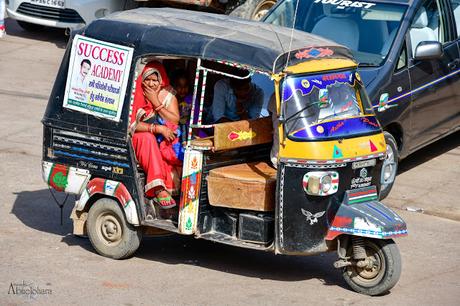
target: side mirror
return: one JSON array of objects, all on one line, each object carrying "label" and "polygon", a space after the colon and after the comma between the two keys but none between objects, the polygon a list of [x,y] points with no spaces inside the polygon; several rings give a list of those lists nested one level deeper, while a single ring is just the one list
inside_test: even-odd
[{"label": "side mirror", "polygon": [[284,124],[285,122],[285,103],[282,99],[280,107],[280,113],[278,117],[278,120],[280,124]]},{"label": "side mirror", "polygon": [[382,94],[381,95],[379,101],[378,111],[381,112],[385,111],[388,107],[389,94],[388,93],[384,93]]},{"label": "side mirror", "polygon": [[417,46],[415,50],[414,60],[425,60],[438,59],[442,56],[443,52],[441,43],[437,41],[421,41]]}]

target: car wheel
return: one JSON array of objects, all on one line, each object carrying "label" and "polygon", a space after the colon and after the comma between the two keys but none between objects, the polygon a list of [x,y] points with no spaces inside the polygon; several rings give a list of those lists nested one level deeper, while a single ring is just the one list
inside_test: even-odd
[{"label": "car wheel", "polygon": [[240,17],[240,18],[256,20],[261,20],[275,4],[276,4],[277,0],[247,0],[246,2],[238,7],[233,11],[229,14],[232,16]]},{"label": "car wheel", "polygon": [[383,163],[381,174],[381,183],[382,181],[379,197],[381,201],[388,196],[394,184],[398,168],[398,164],[399,156],[398,149],[396,141],[392,135],[388,132],[384,132],[385,139],[386,143],[386,150],[387,150],[385,159]]},{"label": "car wheel", "polygon": [[402,267],[399,249],[393,240],[375,240],[367,239],[363,241],[367,257],[371,260],[371,265],[360,268],[355,264],[344,268],[343,273],[344,279],[351,288],[359,293],[373,296],[385,293],[395,286],[400,277]]},{"label": "car wheel", "polygon": [[142,237],[142,231],[140,227],[135,227],[127,222],[123,211],[115,200],[108,198],[103,198],[96,201],[91,207],[88,213],[87,226],[87,233],[92,245],[99,254],[109,258],[120,259],[126,258],[132,255],[139,247]]},{"label": "car wheel", "polygon": [[45,27],[46,26],[31,23],[17,20],[17,22],[20,26],[20,27],[29,32],[35,32],[43,30]]}]

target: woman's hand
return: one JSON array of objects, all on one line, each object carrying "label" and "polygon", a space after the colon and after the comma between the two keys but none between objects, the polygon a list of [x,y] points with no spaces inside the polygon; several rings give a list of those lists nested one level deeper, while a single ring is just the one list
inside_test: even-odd
[{"label": "woman's hand", "polygon": [[161,87],[159,86],[158,86],[154,89],[146,85],[145,81],[142,83],[143,87],[143,91],[144,95],[152,104],[154,108],[159,107],[161,104],[159,100],[159,92],[161,91]]},{"label": "woman's hand", "polygon": [[164,138],[168,141],[173,142],[176,137],[176,135],[174,131],[167,127],[162,125],[157,125],[156,127],[156,131],[164,136]]}]

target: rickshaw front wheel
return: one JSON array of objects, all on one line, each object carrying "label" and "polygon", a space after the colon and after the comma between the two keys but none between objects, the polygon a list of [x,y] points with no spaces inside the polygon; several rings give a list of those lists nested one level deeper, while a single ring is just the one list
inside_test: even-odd
[{"label": "rickshaw front wheel", "polygon": [[373,296],[382,294],[388,292],[399,280],[401,272],[401,257],[397,246],[393,240],[380,240],[364,239],[365,249],[369,264],[363,267],[359,267],[359,265],[355,264],[345,267],[343,271],[343,276],[348,285],[354,290],[359,293]]},{"label": "rickshaw front wheel", "polygon": [[124,213],[118,203],[114,200],[110,198],[101,198],[92,205],[88,213],[87,226],[87,233],[92,245],[99,254],[109,258],[120,259],[126,258],[132,255],[139,247],[142,236],[142,231],[127,222]]}]

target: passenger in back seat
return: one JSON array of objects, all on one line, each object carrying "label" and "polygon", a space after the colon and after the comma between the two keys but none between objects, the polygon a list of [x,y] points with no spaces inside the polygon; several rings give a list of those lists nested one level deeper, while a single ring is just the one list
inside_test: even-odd
[{"label": "passenger in back seat", "polygon": [[[192,106],[193,100],[193,96],[190,91],[190,83],[186,71],[181,69],[174,72],[171,81],[172,85],[176,92],[176,97],[178,101],[180,116],[179,124],[181,133],[179,137],[182,144],[186,143],[188,131],[188,126],[191,115]],[[195,109],[194,118],[198,117],[199,108]],[[184,144],[181,151],[182,159],[183,161],[183,155],[185,148]]]},{"label": "passenger in back seat", "polygon": [[[182,164],[172,148],[178,143],[176,132],[180,118],[179,113],[178,103],[164,68],[161,63],[155,61],[147,64],[136,81],[136,89],[130,123],[130,131],[132,135],[132,142],[138,162],[146,174],[145,192],[147,197],[151,198],[162,208],[171,208],[177,205],[170,194],[175,187],[172,177],[173,168]],[[160,137],[164,139],[159,142]]]},{"label": "passenger in back seat", "polygon": [[260,117],[263,112],[264,105],[264,94],[262,89],[251,81],[251,77],[244,79],[228,78],[220,80],[214,85],[214,96],[210,114],[209,123],[216,123],[241,120],[246,119],[255,119]]},{"label": "passenger in back seat", "polygon": [[180,118],[179,123],[184,125],[188,123],[190,117],[190,113],[192,108],[192,101],[193,97],[190,91],[190,83],[185,70],[180,69],[174,72],[171,79],[171,83],[176,92],[176,99],[177,97],[180,113]]}]

